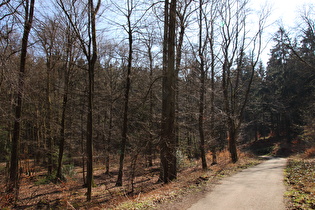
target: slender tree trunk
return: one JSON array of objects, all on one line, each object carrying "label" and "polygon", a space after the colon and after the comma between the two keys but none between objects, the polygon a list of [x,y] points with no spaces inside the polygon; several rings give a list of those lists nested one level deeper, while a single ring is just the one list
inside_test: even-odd
[{"label": "slender tree trunk", "polygon": [[[40,130],[41,126],[39,121],[37,121],[36,124],[36,143],[35,156],[34,158],[36,163],[38,164],[40,163],[41,153],[40,151],[41,149],[40,132]],[[39,119],[39,109],[37,109],[36,112],[36,118]]]},{"label": "slender tree trunk", "polygon": [[[207,30],[207,39],[209,43],[209,47],[211,59],[210,67],[211,73],[211,81],[210,86],[211,84],[210,101],[210,135],[211,143],[210,148],[212,156],[212,161],[211,165],[213,165],[217,164],[216,149],[217,145],[216,138],[214,130],[215,130],[215,119],[214,121],[215,115],[215,66],[216,54],[215,56],[214,41],[215,37],[214,36],[214,30],[216,18],[216,13],[215,6],[212,6],[211,9],[214,13],[213,12],[210,16],[210,21],[208,22],[209,21],[206,22]],[[207,17],[206,20],[208,20]]]},{"label": "slender tree trunk", "polygon": [[[153,166],[153,148],[152,150],[153,144],[153,133],[152,135],[153,129],[153,108],[154,104],[153,97],[153,91],[151,87],[149,95],[150,99],[150,123],[149,134],[148,151],[148,165],[149,167]],[[150,84],[154,83],[153,82],[153,59],[151,45],[148,50],[148,53],[150,65]]]},{"label": "slender tree trunk", "polygon": [[[60,135],[59,150],[58,161],[58,165],[56,177],[58,179],[62,179],[62,163],[64,150],[65,138],[65,124],[66,112],[68,97],[68,77],[66,72],[65,74],[64,89],[63,97],[62,110],[61,122]],[[66,69],[65,72],[67,71]]]},{"label": "slender tree trunk", "polygon": [[[199,147],[200,151],[202,163],[202,166],[203,170],[206,170],[207,168],[206,156],[205,151],[205,145],[204,126],[204,108],[205,82],[205,74],[204,70],[201,70],[201,79],[200,89],[199,108],[199,127],[200,145]],[[201,68],[203,68],[203,64],[202,64],[201,63]],[[203,60],[202,62],[203,63]]]},{"label": "slender tree trunk", "polygon": [[108,135],[106,143],[106,148],[105,161],[105,165],[106,169],[105,174],[109,174],[110,172],[110,153],[111,147],[110,147],[112,136],[113,122],[113,102],[111,98],[110,102],[111,101],[109,113],[109,128]]},{"label": "slender tree trunk", "polygon": [[212,26],[211,33],[210,43],[211,53],[211,93],[210,97],[211,105],[210,113],[211,111],[210,118],[210,126],[212,142],[211,148],[212,158],[212,165],[213,165],[217,164],[216,147],[217,147],[216,136],[215,138],[214,128],[215,106],[214,102],[215,98],[215,75],[215,64],[214,66],[215,57],[213,45],[213,28]]},{"label": "slender tree trunk", "polygon": [[180,139],[180,134],[179,115],[179,102],[178,104],[179,98],[179,84],[178,75],[181,68],[182,52],[182,48],[183,44],[187,21],[187,17],[188,17],[187,13],[187,9],[192,2],[191,0],[186,3],[185,1],[185,4],[182,10],[182,14],[181,12],[176,13],[178,14],[179,24],[179,30],[178,41],[176,47],[175,71],[175,122],[175,130],[176,148],[178,147]]},{"label": "slender tree trunk", "polygon": [[76,24],[76,21],[73,21],[72,16],[66,8],[63,1],[61,0],[57,2],[66,15],[72,28],[73,28],[80,43],[84,54],[86,57],[88,64],[88,102],[87,113],[86,136],[86,145],[87,167],[87,178],[86,176],[87,191],[86,195],[87,197],[87,201],[91,201],[92,192],[93,176],[93,108],[94,86],[94,78],[95,66],[97,59],[97,55],[98,51],[97,48],[96,25],[96,15],[100,7],[101,0],[97,0],[96,6],[94,7],[94,0],[89,0],[86,5],[88,10],[86,14],[87,18],[86,27],[88,34],[88,41],[85,40],[83,33],[86,33],[79,30]]},{"label": "slender tree trunk", "polygon": [[25,15],[24,30],[22,39],[22,43],[20,61],[18,88],[16,98],[15,116],[12,143],[10,164],[9,183],[8,188],[6,192],[13,193],[15,197],[15,202],[18,198],[19,186],[18,182],[19,178],[18,174],[19,149],[20,137],[21,124],[23,92],[24,88],[24,82],[27,51],[28,39],[32,25],[34,13],[35,0],[26,0],[25,11]]},{"label": "slender tree trunk", "polygon": [[[210,98],[211,102],[211,106],[210,125],[212,143],[211,147],[212,161],[211,165],[213,165],[217,164],[217,160],[216,151],[217,144],[215,135],[214,130],[214,117],[215,113],[214,104],[214,84],[214,66],[212,63],[211,66],[213,65],[213,67],[211,67],[211,96]],[[214,61],[211,62],[214,63]]]},{"label": "slender tree trunk", "polygon": [[199,101],[199,129],[200,143],[199,147],[201,156],[202,164],[202,169],[205,170],[207,169],[206,155],[205,148],[205,143],[204,124],[204,107],[205,107],[204,103],[205,99],[205,85],[206,73],[204,61],[204,55],[203,50],[204,46],[203,45],[202,32],[203,26],[202,21],[203,23],[202,7],[203,1],[201,0],[199,2],[199,53],[199,57],[200,61],[199,66],[200,76],[200,80]]},{"label": "slender tree trunk", "polygon": [[46,131],[47,139],[47,149],[48,147],[47,158],[48,163],[47,166],[47,170],[49,177],[52,173],[53,167],[52,152],[53,154],[52,148],[52,144],[53,144],[52,140],[51,131],[51,101],[50,92],[51,86],[50,82],[51,60],[50,55],[46,55],[49,56],[48,59],[46,66],[47,68],[47,72],[46,91],[46,95],[47,113]]},{"label": "slender tree trunk", "polygon": [[94,84],[94,64],[92,63],[90,64],[89,65],[89,73],[88,71],[89,77],[88,98],[88,105],[87,126],[87,139],[86,143],[87,161],[87,189],[88,187],[87,196],[87,200],[89,201],[91,200],[91,196],[93,177],[93,104]]},{"label": "slender tree trunk", "polygon": [[89,53],[87,54],[88,62],[89,87],[88,88],[88,103],[87,126],[87,138],[86,142],[87,160],[87,201],[91,201],[92,192],[93,176],[93,109],[94,87],[94,78],[95,66],[97,59],[97,53],[96,30],[96,15],[100,6],[101,1],[99,0],[96,7],[94,7],[93,0],[89,0],[89,6],[90,12],[89,10],[90,20],[91,37],[91,42],[92,46],[89,46]]},{"label": "slender tree trunk", "polygon": [[128,33],[129,49],[128,62],[126,80],[126,86],[124,100],[124,110],[123,121],[122,138],[120,152],[120,157],[119,168],[118,177],[116,182],[116,186],[122,186],[123,168],[125,155],[125,151],[127,142],[128,124],[128,120],[129,100],[129,95],[131,83],[130,77],[131,73],[132,64],[133,44],[133,34],[131,26],[131,12],[130,10],[127,18],[128,20]]},{"label": "slender tree trunk", "polygon": [[233,112],[235,107],[232,107],[236,104],[233,104],[233,95],[231,92],[229,95],[229,90],[231,83],[230,73],[230,69],[231,65],[228,60],[228,56],[227,47],[226,49],[225,56],[222,71],[222,84],[224,103],[224,108],[227,118],[228,139],[228,149],[230,153],[231,160],[234,164],[238,161],[238,157],[237,153],[236,144],[237,133],[235,129],[234,119],[233,121],[234,116]]},{"label": "slender tree trunk", "polygon": [[81,121],[81,145],[82,161],[82,174],[83,184],[85,187],[87,183],[86,182],[86,178],[85,174],[86,170],[85,165],[85,154],[84,139],[85,139],[84,136],[84,129],[83,112],[83,108],[85,107],[82,107],[82,110],[80,115]]},{"label": "slender tree trunk", "polygon": [[67,61],[65,65],[64,74],[64,89],[62,107],[61,125],[60,132],[59,150],[58,159],[58,165],[56,177],[58,179],[62,179],[62,163],[64,151],[65,137],[65,127],[66,113],[68,98],[69,80],[71,68],[71,63],[73,59],[72,52],[72,38],[70,33],[71,31],[69,27],[68,29],[67,38],[66,55]]},{"label": "slender tree trunk", "polygon": [[134,193],[134,183],[136,172],[137,166],[136,168],[137,164],[137,161],[139,153],[138,151],[134,151],[134,154],[132,158],[131,159],[131,166],[130,164],[131,172],[131,178],[130,176],[131,182],[131,189],[130,193]]}]

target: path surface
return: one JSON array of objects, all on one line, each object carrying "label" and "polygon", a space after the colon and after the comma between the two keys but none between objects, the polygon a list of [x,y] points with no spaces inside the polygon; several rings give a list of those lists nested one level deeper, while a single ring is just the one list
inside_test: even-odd
[{"label": "path surface", "polygon": [[285,189],[283,181],[284,177],[283,170],[287,160],[283,158],[273,158],[263,163],[251,168],[246,169],[239,173],[231,177],[222,180],[222,184],[217,185],[214,189],[203,198],[189,208],[189,210],[284,210],[285,208],[283,197]]}]

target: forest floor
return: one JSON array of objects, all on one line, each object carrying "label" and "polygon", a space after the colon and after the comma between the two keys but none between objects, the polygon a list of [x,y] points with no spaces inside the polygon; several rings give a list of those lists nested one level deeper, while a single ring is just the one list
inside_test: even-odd
[{"label": "forest floor", "polygon": [[306,158],[302,155],[293,156],[289,158],[285,172],[285,179],[287,186],[287,191],[285,195],[287,199],[287,208],[294,210],[299,209],[297,210],[311,209],[315,209],[315,159],[313,153],[313,158]]},{"label": "forest floor", "polygon": [[[280,146],[276,143],[268,145],[263,149],[258,141],[256,146],[252,145],[249,147],[251,152],[239,152],[239,161],[235,164],[230,163],[229,153],[225,151],[218,153],[218,164],[211,166],[205,172],[201,168],[201,164],[199,160],[189,160],[186,158],[181,158],[179,163],[180,167],[178,175],[178,179],[168,184],[158,183],[159,171],[159,161],[156,160],[153,167],[145,167],[144,161],[140,157],[135,169],[135,178],[132,180],[131,165],[129,164],[125,166],[124,178],[122,187],[115,187],[118,171],[118,165],[112,164],[110,170],[111,174],[105,174],[105,166],[100,163],[96,163],[94,167],[94,186],[92,190],[92,202],[86,202],[86,189],[83,185],[83,176],[81,167],[70,165],[65,166],[67,177],[67,181],[56,184],[51,182],[51,178],[46,176],[46,171],[42,168],[37,168],[35,173],[27,174],[23,173],[21,177],[19,199],[15,208],[8,204],[8,197],[5,193],[5,181],[3,171],[0,175],[0,209],[164,209],[186,209],[203,197],[205,193],[210,191],[219,180],[251,166],[256,165],[263,161],[257,154],[261,155],[263,150],[265,154],[276,155],[279,153],[287,153],[287,146]],[[295,183],[296,186],[289,190],[288,198],[292,200],[298,198],[302,202],[310,202],[304,195],[298,196],[296,191],[300,192],[299,183],[291,181],[285,180],[290,184]],[[314,189],[312,184],[314,179],[314,173],[311,179],[305,180],[305,190]],[[308,172],[311,166],[314,171],[315,159],[308,159],[307,162],[312,162],[306,167]],[[294,170],[290,171],[287,169],[287,178],[292,174]],[[207,157],[209,163],[211,163],[211,156],[209,153]],[[289,202],[289,206],[296,206],[299,204]],[[0,172],[4,170],[4,164],[0,165]],[[305,166],[305,161],[302,157],[301,161]],[[267,142],[273,141],[271,140],[264,140]],[[127,158],[126,163],[130,163]],[[252,152],[256,154],[252,156]]]},{"label": "forest floor", "polygon": [[[56,184],[51,182],[51,178],[47,177],[44,168],[37,168],[36,173],[28,174],[23,173],[21,177],[20,186],[19,200],[16,205],[15,209],[141,209],[151,208],[164,209],[172,202],[179,201],[189,194],[194,194],[189,200],[185,199],[185,202],[181,202],[182,207],[188,205],[196,199],[198,199],[200,194],[208,188],[210,183],[214,184],[220,179],[250,166],[258,164],[261,161],[251,155],[244,153],[240,153],[240,161],[235,164],[230,163],[228,151],[225,151],[218,154],[218,164],[209,167],[209,170],[202,171],[200,162],[197,160],[182,159],[180,163],[181,168],[178,174],[178,179],[168,184],[158,183],[159,171],[159,163],[157,159],[153,167],[143,167],[143,163],[139,162],[135,171],[136,175],[133,184],[133,193],[132,190],[132,183],[130,171],[130,165],[125,167],[124,185],[116,188],[115,184],[117,177],[118,166],[113,166],[110,174],[105,174],[105,167],[100,164],[95,165],[94,170],[94,186],[92,190],[92,202],[86,202],[86,189],[83,185],[83,179],[82,168],[68,166],[67,170],[67,181]],[[5,193],[5,181],[4,176],[0,178],[1,182],[0,191],[0,209],[14,209],[7,202],[9,198]],[[210,153],[207,160],[210,162]]]}]

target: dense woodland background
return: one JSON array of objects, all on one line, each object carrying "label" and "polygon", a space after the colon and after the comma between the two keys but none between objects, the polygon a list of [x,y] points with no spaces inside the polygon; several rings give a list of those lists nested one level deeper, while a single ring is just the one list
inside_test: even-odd
[{"label": "dense woodland background", "polygon": [[[211,152],[215,164],[215,153],[228,148],[232,162],[238,161],[237,150],[241,145],[267,137],[278,137],[289,145],[293,142],[302,141],[308,147],[314,145],[315,107],[315,13],[313,5],[306,5],[297,16],[298,26],[292,30],[280,25],[272,38],[268,40],[270,8],[266,7],[257,12],[250,8],[251,2],[243,0],[206,1],[180,0],[168,2],[132,0],[122,1],[73,1],[67,0],[45,1],[23,0],[1,0],[0,8],[0,161],[7,163],[7,178],[15,183],[10,188],[18,188],[18,175],[20,170],[31,170],[20,162],[30,158],[38,165],[44,165],[47,169],[47,174],[54,178],[63,179],[62,171],[63,165],[80,165],[87,174],[87,178],[83,175],[83,182],[92,187],[93,167],[92,157],[106,166],[105,173],[110,173],[112,162],[121,163],[116,185],[122,185],[123,169],[126,160],[136,163],[138,159],[145,159],[147,167],[157,163],[155,159],[161,159],[161,181],[168,182],[176,177],[177,164],[182,157],[202,159],[202,168],[206,169],[211,163],[206,162],[205,154]],[[273,45],[267,65],[260,60],[269,41]],[[27,46],[27,56],[22,54]],[[34,17],[31,17],[34,3]],[[24,70],[22,63],[25,57]]]}]

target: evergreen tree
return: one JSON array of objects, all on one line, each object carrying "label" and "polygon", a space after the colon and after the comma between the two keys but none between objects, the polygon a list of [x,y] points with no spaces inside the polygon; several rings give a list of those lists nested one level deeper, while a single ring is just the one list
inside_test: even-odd
[{"label": "evergreen tree", "polygon": [[307,82],[311,76],[308,72],[306,64],[303,64],[302,57],[297,57],[297,51],[307,57],[311,55],[310,51],[312,50],[311,43],[307,43],[311,40],[309,36],[303,40],[300,49],[295,43],[293,46],[284,29],[280,28],[276,34],[274,40],[277,43],[271,51],[271,56],[268,65],[266,75],[266,83],[267,87],[263,94],[266,101],[266,116],[268,116],[269,124],[271,132],[277,136],[285,137],[290,142],[300,131],[298,126],[303,125],[303,110],[304,110],[310,95],[311,90],[310,90]]}]

